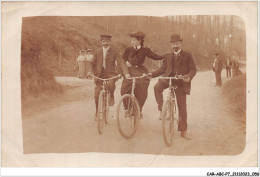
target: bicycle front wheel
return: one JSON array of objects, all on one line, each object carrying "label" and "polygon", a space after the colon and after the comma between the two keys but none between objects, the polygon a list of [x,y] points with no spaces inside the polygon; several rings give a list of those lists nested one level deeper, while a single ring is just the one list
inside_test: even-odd
[{"label": "bicycle front wheel", "polygon": [[97,123],[98,129],[99,134],[102,134],[103,130],[103,126],[106,115],[106,100],[105,98],[106,94],[105,96],[106,92],[105,91],[101,91],[99,96],[98,107]]},{"label": "bicycle front wheel", "polygon": [[109,104],[110,94],[107,90],[106,98],[105,101],[106,99],[105,104],[106,102],[105,107],[105,121],[104,119],[105,124],[108,124],[109,110]]},{"label": "bicycle front wheel", "polygon": [[172,142],[173,135],[174,131],[174,116],[173,111],[174,105],[174,101],[169,100],[165,100],[163,104],[162,111],[162,132],[164,141],[167,146],[171,146]]},{"label": "bicycle front wheel", "polygon": [[136,98],[133,96],[129,94],[126,94],[122,96],[122,97],[119,101],[116,112],[117,126],[120,133],[123,137],[127,139],[132,138],[135,134],[139,125],[140,115],[140,107],[138,102]]}]

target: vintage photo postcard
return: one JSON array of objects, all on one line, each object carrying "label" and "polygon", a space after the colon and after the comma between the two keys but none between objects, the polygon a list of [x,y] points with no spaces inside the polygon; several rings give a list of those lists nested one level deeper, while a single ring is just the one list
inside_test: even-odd
[{"label": "vintage photo postcard", "polygon": [[2,2],[2,150],[2,166],[7,167],[214,167],[256,167],[258,151],[257,114],[257,2]]}]

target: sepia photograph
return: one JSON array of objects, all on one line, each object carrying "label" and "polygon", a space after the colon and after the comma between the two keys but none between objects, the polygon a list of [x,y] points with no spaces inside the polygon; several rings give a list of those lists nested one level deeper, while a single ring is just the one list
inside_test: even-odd
[{"label": "sepia photograph", "polygon": [[9,167],[179,167],[232,167],[257,166],[258,137],[257,132],[257,46],[257,3],[249,2],[66,2],[4,2],[2,6],[3,44],[2,63],[2,165]]},{"label": "sepia photograph", "polygon": [[24,17],[22,22],[21,53],[21,97],[24,153],[57,153],[98,152],[121,153],[138,153],[180,155],[235,155],[241,153],[245,147],[246,127],[246,60],[245,25],[242,19],[237,16],[217,15],[180,15],[160,17],[147,16],[57,17]]}]

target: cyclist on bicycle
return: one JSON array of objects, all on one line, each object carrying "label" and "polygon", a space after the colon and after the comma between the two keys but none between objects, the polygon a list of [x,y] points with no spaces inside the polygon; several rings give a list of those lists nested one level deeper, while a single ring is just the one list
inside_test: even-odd
[{"label": "cyclist on bicycle", "polygon": [[[180,117],[180,121],[178,127],[178,131],[182,131],[181,132],[180,136],[188,140],[191,139],[187,135],[187,119],[186,98],[186,94],[188,95],[190,94],[191,82],[192,78],[196,75],[196,67],[193,59],[190,53],[186,52],[181,49],[182,44],[182,40],[178,34],[173,34],[175,35],[171,35],[171,46],[173,50],[168,56],[167,54],[162,66],[157,70],[149,74],[152,77],[156,77],[162,75],[166,77],[172,77],[176,75],[183,75],[182,80],[173,80],[172,83],[174,85],[178,88],[175,90]],[[157,84],[154,87],[154,91],[156,100],[158,104],[158,109],[161,113],[163,102],[163,93],[162,95],[164,89],[168,88],[169,84],[169,80],[159,80]],[[160,117],[161,120],[161,114]]]},{"label": "cyclist on bicycle", "polygon": [[[124,59],[128,67],[131,77],[136,77],[144,75],[142,74],[144,73],[148,73],[148,72],[147,68],[143,65],[146,57],[148,57],[154,60],[161,60],[165,57],[164,56],[158,55],[153,52],[147,47],[143,46],[145,35],[144,33],[139,31],[139,32],[130,33],[129,35],[131,40],[131,47],[126,48],[123,55],[123,59]],[[141,119],[142,117],[142,108],[147,98],[148,92],[147,92],[150,81],[148,78],[137,79],[136,84],[135,95],[137,99],[140,106],[141,112]],[[124,79],[122,83],[121,90],[121,95],[128,94],[130,94],[132,89],[132,80]]]},{"label": "cyclist on bicycle", "polygon": [[[111,40],[112,36],[108,35],[100,35],[101,39],[102,48],[97,49],[94,53],[93,62],[92,62],[90,67],[90,71],[88,74],[88,76],[94,75],[101,78],[107,78],[112,77],[118,75],[122,69],[123,73],[126,77],[130,77],[129,74],[128,69],[125,63],[120,56],[119,56],[117,51],[110,46],[111,44]],[[96,110],[95,119],[96,119],[98,107],[98,101],[100,92],[102,89],[102,81],[95,79],[94,78],[94,83],[96,84],[94,97],[95,99]],[[115,84],[116,80],[109,80],[106,86],[109,92],[110,92],[109,105],[112,106],[114,105],[114,91],[116,87]]]}]

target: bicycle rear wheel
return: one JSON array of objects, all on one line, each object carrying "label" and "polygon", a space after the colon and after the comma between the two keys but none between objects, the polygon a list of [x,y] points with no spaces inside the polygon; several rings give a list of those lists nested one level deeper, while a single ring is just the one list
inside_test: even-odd
[{"label": "bicycle rear wheel", "polygon": [[165,100],[163,104],[162,111],[162,132],[165,144],[168,146],[171,146],[172,142],[173,135],[174,131],[174,116],[173,111],[174,105],[174,101],[169,100]]},{"label": "bicycle rear wheel", "polygon": [[120,133],[123,137],[127,139],[132,138],[135,134],[139,125],[140,115],[140,107],[138,102],[135,97],[129,94],[126,94],[122,96],[118,103],[116,112],[117,126]]},{"label": "bicycle rear wheel", "polygon": [[102,134],[103,130],[103,126],[106,115],[106,101],[105,96],[106,92],[105,91],[101,91],[99,96],[98,109],[97,122],[98,130],[99,134]]}]

